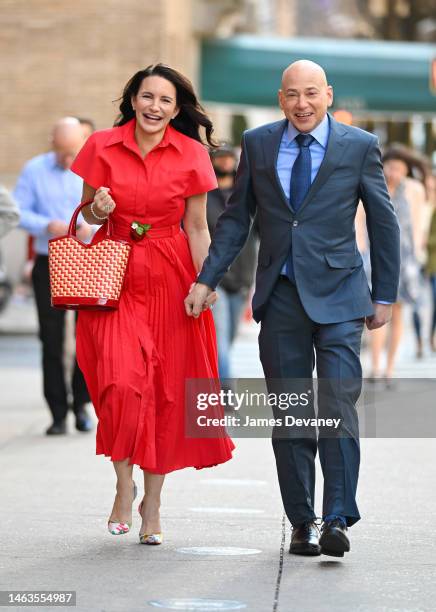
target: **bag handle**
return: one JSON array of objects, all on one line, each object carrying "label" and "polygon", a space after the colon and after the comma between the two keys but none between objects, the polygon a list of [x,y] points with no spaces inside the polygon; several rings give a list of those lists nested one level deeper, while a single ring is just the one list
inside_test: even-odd
[{"label": "bag handle", "polygon": [[[68,230],[68,236],[76,237],[76,231],[77,219],[80,212],[84,207],[92,203],[94,199],[90,199],[84,202],[81,202],[75,210],[71,218]],[[107,221],[101,225],[106,225],[106,236],[111,238],[112,230],[112,224],[108,215]]]}]

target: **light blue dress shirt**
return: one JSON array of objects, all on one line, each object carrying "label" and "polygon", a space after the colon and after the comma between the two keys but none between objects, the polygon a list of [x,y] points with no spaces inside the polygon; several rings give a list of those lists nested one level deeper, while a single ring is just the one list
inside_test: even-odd
[{"label": "light blue dress shirt", "polygon": [[81,199],[83,180],[69,169],[64,169],[58,165],[55,152],[49,152],[33,158],[26,163],[18,179],[13,195],[19,205],[21,215],[20,226],[36,238],[34,247],[37,254],[48,254],[48,240],[53,237],[47,233],[47,225],[53,220],[60,220],[69,222],[74,211]]},{"label": "light blue dress shirt", "polygon": [[[295,139],[300,132],[288,121],[288,127],[284,130],[279,150],[277,161],[277,171],[281,185],[286,196],[289,200],[290,190],[290,185],[292,169],[300,150],[298,144]],[[329,119],[327,114],[320,124],[310,133],[315,139],[309,147],[312,161],[311,182],[313,182],[318,172],[325,155],[330,131]]]},{"label": "light blue dress shirt", "polygon": [[[288,127],[284,130],[279,149],[277,161],[277,172],[283,190],[288,200],[290,195],[290,185],[292,169],[300,151],[298,144],[295,139],[300,132],[293,126],[291,122],[288,122]],[[311,170],[311,182],[312,184],[318,172],[325,155],[330,131],[329,119],[327,114],[320,124],[313,130],[310,133],[315,139],[309,147],[312,161]],[[286,261],[282,268],[281,273],[286,275]]]}]

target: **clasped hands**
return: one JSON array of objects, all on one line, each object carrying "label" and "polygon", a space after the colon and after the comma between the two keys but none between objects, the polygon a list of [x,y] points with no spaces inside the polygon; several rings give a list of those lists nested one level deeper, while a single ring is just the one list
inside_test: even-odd
[{"label": "clasped hands", "polygon": [[[217,298],[216,292],[206,285],[201,283],[193,283],[190,288],[189,294],[184,300],[186,312],[188,316],[192,316],[196,318],[200,315],[202,311],[212,306],[215,302]],[[374,303],[374,314],[366,318],[366,325],[369,330],[379,329],[390,321],[392,314],[392,304],[386,304]]]},{"label": "clasped hands", "polygon": [[208,308],[211,308],[218,298],[216,291],[214,291],[206,285],[201,283],[193,283],[191,286],[188,294],[184,301],[186,313],[189,316],[193,316],[194,318],[198,318],[202,312]]}]

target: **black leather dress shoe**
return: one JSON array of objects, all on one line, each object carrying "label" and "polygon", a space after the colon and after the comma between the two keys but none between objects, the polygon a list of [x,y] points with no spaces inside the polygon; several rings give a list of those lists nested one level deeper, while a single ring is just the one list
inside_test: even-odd
[{"label": "black leather dress shoe", "polygon": [[84,407],[83,407],[76,411],[75,416],[75,426],[78,431],[83,432],[87,432],[91,431],[93,427],[91,420],[88,415]]},{"label": "black leather dress shoe", "polygon": [[58,422],[54,422],[46,431],[46,435],[61,435],[66,434],[66,426],[65,421],[62,421]]},{"label": "black leather dress shoe", "polygon": [[314,522],[307,522],[302,525],[293,528],[291,538],[291,542],[289,552],[292,554],[312,556],[320,555],[319,536],[319,530]]},{"label": "black leather dress shoe", "polygon": [[345,552],[349,552],[350,548],[350,542],[347,533],[347,528],[340,519],[336,519],[324,524],[322,528],[319,543],[321,547],[321,554],[337,557],[343,557]]}]

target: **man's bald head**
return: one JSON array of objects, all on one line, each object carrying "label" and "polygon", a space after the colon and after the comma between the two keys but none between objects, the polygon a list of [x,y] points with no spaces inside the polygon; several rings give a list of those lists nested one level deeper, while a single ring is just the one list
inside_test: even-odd
[{"label": "man's bald head", "polygon": [[73,117],[65,117],[60,119],[54,124],[52,132],[52,147],[57,157],[58,164],[65,169],[69,169],[76,155],[83,145],[84,141],[84,137],[82,127],[79,121]]},{"label": "man's bald head", "polygon": [[309,60],[298,60],[287,67],[283,72],[281,88],[279,92],[279,103],[289,121],[301,132],[306,133],[310,132],[317,127],[325,117],[328,108],[333,102],[333,89],[328,83],[324,69],[319,65]]},{"label": "man's bald head", "polygon": [[322,85],[326,86],[328,85],[326,73],[320,65],[310,60],[297,60],[291,64],[283,71],[282,78],[282,88],[285,81],[286,83],[289,79],[310,78]]}]

